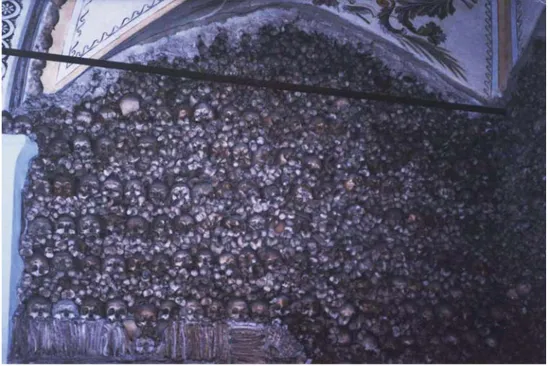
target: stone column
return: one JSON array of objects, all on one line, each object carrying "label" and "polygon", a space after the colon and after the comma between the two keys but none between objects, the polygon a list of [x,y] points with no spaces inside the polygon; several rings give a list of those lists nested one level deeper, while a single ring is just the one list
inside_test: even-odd
[{"label": "stone column", "polygon": [[2,363],[6,363],[8,352],[11,345],[12,325],[11,320],[18,304],[17,287],[23,272],[23,262],[18,252],[18,247],[21,230],[22,198],[21,194],[25,181],[30,161],[38,152],[37,145],[24,135],[2,135],[2,247],[2,280],[3,284],[2,293]]}]

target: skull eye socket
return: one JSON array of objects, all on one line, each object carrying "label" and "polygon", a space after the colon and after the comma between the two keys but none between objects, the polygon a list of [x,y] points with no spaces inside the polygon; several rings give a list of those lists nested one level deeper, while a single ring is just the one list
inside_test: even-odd
[{"label": "skull eye socket", "polygon": [[90,311],[91,310],[87,307],[84,307],[82,310],[82,314],[84,315],[88,315]]},{"label": "skull eye socket", "polygon": [[32,271],[38,271],[39,267],[37,264],[34,264],[32,267]]},{"label": "skull eye socket", "polygon": [[113,308],[109,308],[107,313],[110,317],[111,316],[115,314],[115,309]]}]

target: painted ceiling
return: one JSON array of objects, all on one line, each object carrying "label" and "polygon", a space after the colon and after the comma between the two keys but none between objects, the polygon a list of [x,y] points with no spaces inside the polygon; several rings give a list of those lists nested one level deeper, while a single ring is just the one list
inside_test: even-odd
[{"label": "painted ceiling", "polygon": [[[193,22],[216,21],[223,27],[226,21],[233,16],[268,9],[282,8],[292,11],[294,7],[299,15],[318,9],[352,26],[348,31],[368,35],[372,39],[398,48],[436,73],[442,75],[456,85],[469,91],[480,100],[489,100],[500,96],[505,89],[509,75],[525,48],[545,6],[541,1],[533,0],[295,0],[287,1],[265,0],[140,0],[130,1],[94,0],[62,0],[48,1],[2,0],[2,47],[14,47],[89,58],[111,58],[120,50],[141,42],[139,35],[156,23],[156,32],[167,36],[178,31],[183,24],[188,28],[193,26]],[[18,105],[33,86],[26,75],[34,72],[15,72],[24,65],[4,55],[2,62],[4,105]],[[53,93],[68,85],[86,70],[85,66],[47,62],[40,71],[39,92]],[[14,100],[14,92],[20,95]]]}]

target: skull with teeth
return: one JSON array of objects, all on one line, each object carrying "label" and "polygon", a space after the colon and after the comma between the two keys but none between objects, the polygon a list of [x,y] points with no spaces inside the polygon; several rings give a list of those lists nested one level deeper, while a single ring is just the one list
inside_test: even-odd
[{"label": "skull with teeth", "polygon": [[80,181],[78,189],[78,196],[82,199],[92,197],[98,194],[100,190],[100,183],[98,179],[95,175],[85,175]]},{"label": "skull with teeth", "polygon": [[191,256],[187,251],[181,250],[175,253],[173,257],[173,265],[177,268],[189,268],[193,265],[193,261]]},{"label": "skull with teeth", "polygon": [[100,158],[107,159],[113,156],[116,147],[114,142],[111,138],[106,136],[103,136],[98,138],[95,142],[95,154]]},{"label": "skull with teeth", "polygon": [[53,317],[56,319],[65,320],[70,320],[79,318],[79,313],[77,305],[73,301],[69,300],[61,300],[54,304],[52,310]]},{"label": "skull with teeth", "polygon": [[90,256],[86,256],[82,262],[82,268],[85,273],[99,272],[102,268],[101,261],[100,257],[92,255],[88,255]]},{"label": "skull with teeth", "polygon": [[190,300],[186,301],[180,312],[181,317],[189,321],[197,321],[202,319],[204,315],[203,313],[203,309],[199,301],[193,299]]},{"label": "skull with teeth", "polygon": [[161,320],[165,320],[176,319],[179,314],[179,308],[177,304],[173,301],[171,300],[167,300],[160,303],[159,309],[158,316]]},{"label": "skull with teeth", "polygon": [[239,268],[242,273],[246,273],[252,275],[261,275],[263,271],[258,259],[256,252],[250,247],[243,248],[239,254],[238,259]]},{"label": "skull with teeth", "polygon": [[83,134],[79,134],[74,137],[73,142],[73,148],[74,152],[80,156],[82,158],[88,158],[92,156],[93,155],[92,146],[91,142],[87,135]]},{"label": "skull with teeth", "polygon": [[36,277],[41,277],[46,275],[50,272],[50,268],[49,263],[47,258],[41,254],[35,253],[30,257],[26,259],[25,264],[25,270],[33,276]]},{"label": "skull with teeth", "polygon": [[44,319],[49,318],[51,314],[51,310],[52,306],[50,301],[43,297],[39,296],[35,296],[30,298],[27,302],[26,307],[26,312],[29,317],[33,319]]},{"label": "skull with teeth", "polygon": [[67,176],[61,175],[55,177],[53,181],[53,192],[55,196],[66,197],[73,196],[74,192],[74,183],[73,179]]},{"label": "skull with teeth", "polygon": [[34,219],[29,225],[28,232],[29,237],[33,240],[37,240],[37,244],[46,244],[47,239],[51,239],[52,235],[53,229],[51,222],[46,217],[39,216]]},{"label": "skull with teeth", "polygon": [[104,304],[100,300],[90,297],[88,297],[83,300],[80,308],[81,310],[81,318],[87,320],[98,320],[104,317]]},{"label": "skull with teeth", "polygon": [[60,273],[66,273],[74,269],[75,266],[74,259],[70,253],[66,252],[59,252],[55,253],[52,259],[52,265],[55,270]]},{"label": "skull with teeth", "polygon": [[163,183],[159,181],[156,181],[151,184],[149,191],[149,198],[154,205],[160,206],[164,205],[167,197],[168,195],[168,187]]},{"label": "skull with teeth", "polygon": [[172,188],[170,194],[170,201],[173,206],[185,206],[189,204],[191,197],[191,191],[189,187],[185,184],[180,182],[175,184]]},{"label": "skull with teeth", "polygon": [[104,259],[103,264],[103,272],[115,276],[119,276],[125,273],[126,267],[124,258],[121,256],[109,256]]},{"label": "skull with teeth", "polygon": [[112,299],[107,302],[106,308],[106,312],[108,320],[112,322],[121,321],[125,320],[127,316],[128,312],[126,303],[120,299]]},{"label": "skull with teeth", "polygon": [[170,218],[166,215],[161,215],[156,217],[153,221],[153,230],[152,228],[153,238],[157,241],[163,241],[170,237],[173,233],[172,228],[172,223]]},{"label": "skull with teeth", "polygon": [[239,299],[233,299],[228,302],[227,310],[228,316],[232,319],[237,321],[241,321],[245,319],[248,315],[249,310],[248,305],[245,300]]},{"label": "skull with teeth", "polygon": [[148,233],[148,222],[144,218],[139,216],[135,216],[128,219],[126,222],[127,235],[131,238],[145,238]]},{"label": "skull with teeth", "polygon": [[63,237],[68,237],[76,234],[76,228],[77,230],[76,224],[74,220],[71,216],[67,215],[62,215],[57,219],[56,226],[56,234],[57,234]]},{"label": "skull with teeth", "polygon": [[93,215],[87,215],[80,218],[79,223],[79,232],[84,238],[89,239],[96,239],[101,237],[102,229],[102,224],[100,220],[97,216]]},{"label": "skull with teeth", "polygon": [[103,195],[109,199],[116,202],[117,201],[121,199],[123,195],[123,187],[121,182],[117,179],[113,177],[110,177],[103,182]]},{"label": "skull with teeth", "polygon": [[138,180],[130,180],[126,185],[124,195],[127,202],[131,205],[141,205],[145,201],[146,195],[146,191],[144,186],[142,182]]},{"label": "skull with teeth", "polygon": [[177,232],[181,234],[186,234],[190,232],[192,227],[195,223],[195,221],[193,217],[189,215],[182,215],[174,218],[174,222],[173,226],[176,231]]}]

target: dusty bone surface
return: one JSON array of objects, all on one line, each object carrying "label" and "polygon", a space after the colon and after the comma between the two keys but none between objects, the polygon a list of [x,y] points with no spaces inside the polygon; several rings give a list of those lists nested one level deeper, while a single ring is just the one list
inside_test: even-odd
[{"label": "dusty bone surface", "polygon": [[[294,336],[308,359],[327,362],[535,362],[544,356],[544,200],[543,124],[544,108],[540,77],[534,70],[544,70],[540,54],[522,81],[510,118],[477,116],[427,109],[196,82],[146,75],[122,74],[96,97],[87,97],[67,110],[45,98],[29,102],[28,109],[3,115],[4,133],[26,133],[37,140],[41,152],[31,167],[24,199],[25,226],[19,251],[28,263],[19,290],[22,305],[16,319],[17,346],[30,348],[38,359],[52,359],[69,350],[68,337],[84,327],[96,335],[87,340],[107,344],[106,355],[114,362],[128,358],[160,361],[184,359],[181,348],[168,346],[199,338],[188,359],[228,360],[200,348],[218,324],[237,340],[226,351],[243,360],[281,360]],[[228,47],[222,34],[208,47],[200,47],[197,60],[156,60],[156,64],[214,69],[229,65],[286,75],[292,82],[310,76],[367,86],[386,79],[391,87],[429,97],[426,87],[409,76],[395,79],[384,64],[321,36],[310,36],[296,29],[269,27],[237,47]],[[258,339],[258,329],[280,329],[278,323],[288,327],[288,333]],[[276,52],[278,63],[271,64],[267,52]],[[244,322],[251,323],[247,329],[231,328]],[[91,70],[99,81],[105,74]],[[276,341],[281,347],[261,346]]]}]

